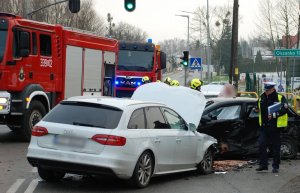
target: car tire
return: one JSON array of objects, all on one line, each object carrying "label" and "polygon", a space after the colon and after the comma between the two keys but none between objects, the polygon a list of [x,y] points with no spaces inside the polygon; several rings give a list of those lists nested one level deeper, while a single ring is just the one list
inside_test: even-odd
[{"label": "car tire", "polygon": [[40,121],[46,114],[46,110],[43,104],[39,101],[33,100],[30,104],[23,117],[22,124],[20,131],[21,135],[23,136],[26,141],[30,141],[31,136],[31,132],[34,125]]},{"label": "car tire", "polygon": [[153,173],[154,167],[154,160],[152,154],[148,151],[146,151],[140,156],[137,162],[132,176],[130,180],[130,185],[136,188],[145,188],[149,183]]},{"label": "car tire", "polygon": [[56,171],[48,169],[43,169],[45,168],[38,167],[38,173],[41,178],[46,181],[51,182],[57,182],[61,180],[65,175],[65,173],[64,172]]},{"label": "car tire", "polygon": [[211,174],[213,171],[214,156],[214,152],[209,148],[205,153],[203,157],[203,159],[198,165],[198,172],[203,175]]},{"label": "car tire", "polygon": [[297,156],[298,151],[298,147],[296,143],[293,138],[287,137],[283,137],[281,140],[281,145],[280,149],[281,159],[295,159]]}]

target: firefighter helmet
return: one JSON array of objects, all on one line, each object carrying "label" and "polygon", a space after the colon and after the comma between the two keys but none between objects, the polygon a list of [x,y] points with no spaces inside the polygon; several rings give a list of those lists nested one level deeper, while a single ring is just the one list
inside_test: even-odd
[{"label": "firefighter helmet", "polygon": [[200,90],[200,86],[201,87],[203,83],[200,79],[196,78],[194,79],[192,79],[189,86],[190,86],[191,89]]},{"label": "firefighter helmet", "polygon": [[170,77],[166,77],[164,81],[164,83],[168,84],[169,86],[171,84],[172,80]]},{"label": "firefighter helmet", "polygon": [[143,84],[150,83],[151,82],[149,77],[148,76],[144,76],[142,79]]},{"label": "firefighter helmet", "polygon": [[170,84],[170,86],[179,86],[179,81],[175,80],[172,80]]}]

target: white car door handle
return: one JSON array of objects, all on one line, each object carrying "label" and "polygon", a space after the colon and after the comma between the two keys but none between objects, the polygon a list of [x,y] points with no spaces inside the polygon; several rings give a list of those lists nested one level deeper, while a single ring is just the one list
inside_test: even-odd
[{"label": "white car door handle", "polygon": [[158,138],[157,138],[153,141],[156,143],[160,143],[160,139]]},{"label": "white car door handle", "polygon": [[181,139],[176,139],[176,143],[181,143]]}]

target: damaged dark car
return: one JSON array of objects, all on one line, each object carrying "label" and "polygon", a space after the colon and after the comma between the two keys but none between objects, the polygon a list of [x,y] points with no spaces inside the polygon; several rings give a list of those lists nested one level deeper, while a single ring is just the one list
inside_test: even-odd
[{"label": "damaged dark car", "polygon": [[[260,127],[258,121],[258,114],[253,109],[257,103],[257,99],[249,98],[215,98],[208,101],[204,111],[198,128],[198,132],[204,133],[212,136],[217,139],[220,146],[220,156],[225,157],[232,157],[234,156],[243,157],[257,156],[259,151],[258,139]],[[289,115],[288,127],[281,130],[281,155],[282,159],[295,159],[300,148],[300,116],[289,106],[288,117]]]}]

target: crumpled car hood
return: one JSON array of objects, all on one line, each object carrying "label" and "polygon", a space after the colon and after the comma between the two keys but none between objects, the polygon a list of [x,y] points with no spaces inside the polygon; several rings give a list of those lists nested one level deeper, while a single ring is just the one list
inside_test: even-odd
[{"label": "crumpled car hood", "polygon": [[180,86],[178,87],[174,87],[167,85],[163,83],[148,83],[137,88],[132,97],[131,98],[135,100],[146,101],[158,102],[164,104],[173,109],[182,116],[187,123],[193,123],[197,128],[198,126],[206,104],[206,100],[204,96],[201,92],[185,87]]}]

